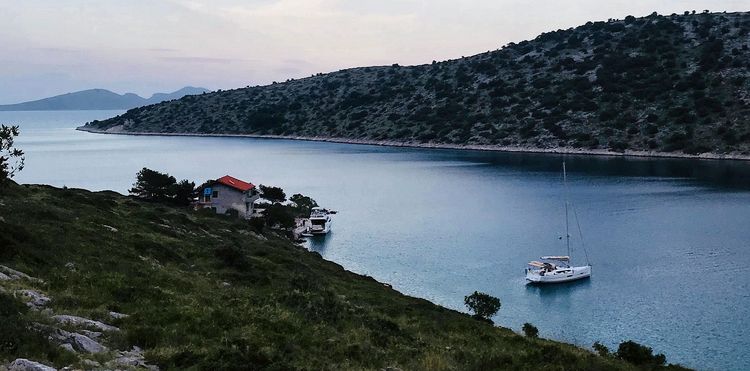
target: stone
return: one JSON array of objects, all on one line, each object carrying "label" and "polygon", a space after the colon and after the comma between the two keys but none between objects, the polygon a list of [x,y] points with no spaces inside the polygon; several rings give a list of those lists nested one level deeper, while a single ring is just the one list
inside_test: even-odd
[{"label": "stone", "polygon": [[4,273],[0,272],[0,281],[10,281],[12,278]]},{"label": "stone", "polygon": [[123,319],[129,317],[129,315],[112,311],[110,311],[109,314],[110,317],[114,319]]},{"label": "stone", "polygon": [[61,344],[60,347],[61,348],[65,350],[73,353],[77,353],[73,346],[71,344],[65,343],[63,344]]},{"label": "stone", "polygon": [[27,359],[19,358],[12,362],[8,367],[9,371],[57,371],[57,369],[43,364],[38,362],[32,361]]},{"label": "stone", "polygon": [[71,262],[69,262],[65,264],[65,267],[72,271],[75,270],[75,264]]},{"label": "stone", "polygon": [[58,328],[52,335],[52,339],[63,344],[60,346],[67,349],[66,345],[70,346],[71,350],[75,352],[94,354],[104,352],[109,349],[98,342],[87,336],[82,334],[66,331]]},{"label": "stone", "polygon": [[102,336],[102,333],[100,332],[85,330],[81,330],[80,333],[89,337],[89,338],[96,339],[97,339]]},{"label": "stone", "polygon": [[32,277],[22,272],[13,269],[3,265],[0,265],[0,272],[6,275],[12,279],[10,280],[18,280],[23,279],[34,282],[42,282],[42,280]]},{"label": "stone", "polygon": [[38,291],[27,289],[15,291],[30,300],[25,304],[33,309],[38,310],[42,309],[52,301],[52,299]]},{"label": "stone", "polygon": [[157,371],[160,369],[156,366],[147,364],[142,349],[136,346],[134,346],[131,351],[124,351],[118,352],[118,356],[114,360],[107,364],[111,364],[123,367],[127,367],[142,368],[152,371]]},{"label": "stone", "polygon": [[86,327],[95,328],[101,331],[106,332],[113,332],[120,331],[120,329],[116,327],[97,321],[81,317],[70,315],[57,315],[50,317],[59,323],[66,324],[79,327]]},{"label": "stone", "polygon": [[118,232],[118,229],[108,225],[102,225],[103,227],[111,232],[115,233]]}]

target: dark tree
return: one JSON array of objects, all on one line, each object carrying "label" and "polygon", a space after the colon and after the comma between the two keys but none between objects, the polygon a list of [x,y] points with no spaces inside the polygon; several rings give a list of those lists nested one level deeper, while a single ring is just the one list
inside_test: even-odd
[{"label": "dark tree", "polygon": [[164,201],[170,199],[170,195],[174,194],[177,184],[176,179],[168,174],[152,170],[144,167],[142,170],[137,173],[137,179],[129,193],[145,199],[153,201]]},{"label": "dark tree", "polygon": [[282,189],[278,187],[274,187],[270,186],[260,185],[260,187],[263,197],[273,202],[282,202],[286,200],[286,195]]},{"label": "dark tree", "polygon": [[538,328],[533,325],[529,323],[524,323],[522,329],[526,337],[533,338],[537,338],[538,336]]},{"label": "dark tree", "polygon": [[266,223],[269,227],[273,227],[290,228],[294,227],[294,216],[291,211],[292,208],[276,203],[267,207],[264,212],[264,215]]},{"label": "dark tree", "polygon": [[616,356],[621,359],[638,366],[646,366],[650,367],[661,366],[666,363],[666,357],[662,354],[653,354],[652,348],[639,344],[633,341],[625,341],[620,344],[616,353]]},{"label": "dark tree", "polygon": [[474,313],[474,317],[488,322],[493,323],[490,318],[498,312],[501,306],[501,301],[497,298],[487,294],[475,291],[473,294],[465,297],[464,301],[466,306]]},{"label": "dark tree", "polygon": [[187,180],[183,180],[174,185],[174,201],[177,205],[184,206],[188,206],[193,201],[195,194],[195,183]]},{"label": "dark tree", "polygon": [[593,344],[593,348],[599,355],[603,357],[607,357],[612,356],[608,347],[602,344],[597,341]]},{"label": "dark tree", "polygon": [[14,138],[19,135],[19,127],[2,125],[0,128],[0,184],[11,178],[18,172],[22,170],[24,166],[24,152],[14,147]]},{"label": "dark tree", "polygon": [[297,205],[296,208],[299,215],[309,216],[312,208],[318,206],[317,202],[313,199],[307,196],[300,194],[295,194],[289,198],[293,202]]}]

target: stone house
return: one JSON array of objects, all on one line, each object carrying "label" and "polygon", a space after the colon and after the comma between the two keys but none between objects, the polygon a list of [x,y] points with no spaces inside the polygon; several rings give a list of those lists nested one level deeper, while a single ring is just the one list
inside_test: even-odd
[{"label": "stone house", "polygon": [[207,182],[198,189],[199,193],[198,200],[195,205],[197,209],[209,208],[220,214],[234,213],[236,211],[239,217],[247,219],[254,213],[253,207],[255,201],[261,197],[258,188],[251,183],[243,181],[228,175],[218,179]]}]

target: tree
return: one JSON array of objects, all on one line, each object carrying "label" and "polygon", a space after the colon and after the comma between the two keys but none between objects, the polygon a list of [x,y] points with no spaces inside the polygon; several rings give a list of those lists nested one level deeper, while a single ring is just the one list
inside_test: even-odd
[{"label": "tree", "polygon": [[465,297],[464,301],[466,306],[474,313],[474,317],[490,323],[493,323],[490,318],[498,312],[501,306],[501,301],[497,298],[487,294],[475,291],[473,294]]},{"label": "tree", "polygon": [[597,341],[593,345],[593,349],[602,357],[607,357],[612,356],[608,347],[602,344]]},{"label": "tree", "polygon": [[193,200],[195,193],[195,182],[189,182],[187,179],[181,181],[175,185],[174,196],[174,201],[177,205],[184,206],[188,206]]},{"label": "tree", "polygon": [[164,201],[170,198],[170,194],[174,194],[176,186],[176,180],[173,176],[146,168],[145,167],[137,173],[137,179],[133,186],[129,192],[132,194],[145,199],[153,201]]},{"label": "tree", "polygon": [[296,204],[296,208],[299,215],[309,216],[312,208],[318,206],[317,202],[313,199],[307,196],[300,194],[295,194],[290,197],[290,201],[294,202]]},{"label": "tree", "polygon": [[661,366],[666,363],[666,357],[662,354],[653,354],[652,348],[645,346],[629,340],[620,344],[616,353],[616,357],[638,366],[645,366],[652,367]]},{"label": "tree", "polygon": [[278,187],[274,187],[270,186],[260,185],[260,187],[263,197],[273,202],[282,202],[286,200],[286,195],[282,189]]},{"label": "tree", "polygon": [[19,135],[19,126],[12,126],[0,125],[0,184],[4,183],[7,180],[13,178],[15,174],[23,169],[24,165],[24,152],[19,149],[14,147],[14,138]]},{"label": "tree", "polygon": [[533,338],[537,338],[538,336],[538,328],[533,325],[529,323],[524,323],[522,329],[526,337]]}]

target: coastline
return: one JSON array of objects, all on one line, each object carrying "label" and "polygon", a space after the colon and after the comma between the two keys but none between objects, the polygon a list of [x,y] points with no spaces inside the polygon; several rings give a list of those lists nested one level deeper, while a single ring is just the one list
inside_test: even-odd
[{"label": "coastline", "polygon": [[75,130],[98,134],[107,134],[141,136],[175,136],[198,137],[229,137],[267,139],[275,139],[353,144],[411,148],[434,149],[467,150],[496,152],[517,153],[564,154],[615,157],[660,158],[694,159],[707,160],[719,160],[750,161],[750,155],[704,153],[697,155],[681,153],[650,151],[637,151],[627,150],[623,152],[616,152],[607,150],[567,148],[548,148],[522,147],[491,145],[474,145],[470,144],[464,145],[429,143],[421,143],[390,141],[367,140],[343,138],[294,136],[284,135],[232,134],[186,133],[133,132],[127,132],[116,126],[108,130],[101,130],[80,126]]}]

